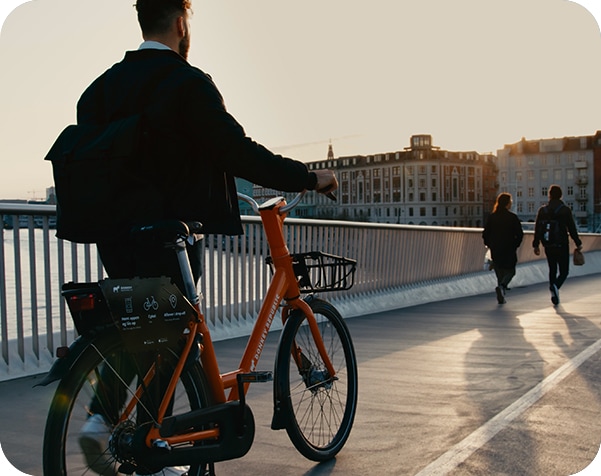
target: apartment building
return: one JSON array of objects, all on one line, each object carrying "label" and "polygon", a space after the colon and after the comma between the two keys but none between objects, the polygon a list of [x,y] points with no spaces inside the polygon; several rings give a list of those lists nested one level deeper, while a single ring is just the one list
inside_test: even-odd
[{"label": "apartment building", "polygon": [[572,209],[579,231],[601,232],[601,131],[597,131],[594,135],[586,136],[531,140],[523,139],[517,143],[505,145],[503,149],[497,151],[499,174],[499,191],[506,191],[512,194],[514,199],[514,210],[523,222],[534,222],[538,208],[548,202],[548,189],[551,184],[558,184],[563,190],[563,200]]},{"label": "apartment building", "polygon": [[[297,208],[295,216],[400,224],[481,227],[492,209],[497,193],[497,169],[495,156],[491,154],[480,154],[474,151],[458,152],[443,150],[432,144],[432,135],[415,135],[410,137],[410,146],[399,151],[362,156],[358,155],[335,158],[331,144],[326,159],[306,164],[312,170],[329,168],[336,171],[339,183],[338,200],[334,202],[319,194],[310,194],[305,200],[303,206]],[[276,195],[276,191],[255,187],[255,194],[260,200]]]}]

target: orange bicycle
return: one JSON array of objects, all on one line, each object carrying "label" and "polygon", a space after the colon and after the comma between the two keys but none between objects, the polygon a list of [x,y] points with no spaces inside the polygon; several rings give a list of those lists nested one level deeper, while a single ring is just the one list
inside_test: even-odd
[{"label": "orange bicycle", "polygon": [[[48,414],[43,445],[43,466],[45,476],[96,474],[107,475],[184,474],[188,476],[214,475],[214,463],[244,456],[251,447],[254,436],[254,418],[245,398],[250,382],[274,381],[274,412],[271,429],[285,429],[297,450],[312,461],[323,461],[333,458],[343,447],[350,434],[356,410],[358,394],[357,362],[350,334],[341,314],[328,302],[316,297],[315,292],[348,289],[352,286],[356,261],[320,252],[291,254],[286,245],[283,224],[288,212],[302,200],[303,191],[288,204],[281,196],[259,206],[252,198],[239,194],[261,217],[270,251],[268,261],[274,273],[238,368],[221,374],[206,321],[200,309],[200,298],[195,287],[185,247],[201,232],[201,225],[171,221],[138,228],[135,233],[159,235],[177,254],[186,289],[181,290],[166,278],[105,279],[96,283],[67,283],[62,290],[80,336],[67,348],[59,348],[57,361],[41,385],[60,380]],[[257,371],[258,362],[272,323],[279,308],[284,322],[273,371]]]}]

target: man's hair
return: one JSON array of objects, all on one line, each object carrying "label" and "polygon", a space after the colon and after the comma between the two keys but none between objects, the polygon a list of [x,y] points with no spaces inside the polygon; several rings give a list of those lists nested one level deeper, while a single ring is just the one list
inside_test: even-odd
[{"label": "man's hair", "polygon": [[151,34],[164,33],[169,27],[174,16],[183,14],[186,10],[191,8],[191,0],[137,0],[135,6],[137,11],[138,19],[141,29],[144,34]]},{"label": "man's hair", "polygon": [[559,185],[551,185],[549,189],[549,196],[551,199],[555,199],[557,200],[561,199],[562,195],[562,191]]}]

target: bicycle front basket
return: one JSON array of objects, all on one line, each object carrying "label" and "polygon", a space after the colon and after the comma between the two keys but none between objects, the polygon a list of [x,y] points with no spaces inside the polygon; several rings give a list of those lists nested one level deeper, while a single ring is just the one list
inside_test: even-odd
[{"label": "bicycle front basket", "polygon": [[299,287],[302,293],[348,290],[354,285],[354,274],[356,270],[356,260],[338,256],[318,251],[293,254],[293,267],[299,283]]}]

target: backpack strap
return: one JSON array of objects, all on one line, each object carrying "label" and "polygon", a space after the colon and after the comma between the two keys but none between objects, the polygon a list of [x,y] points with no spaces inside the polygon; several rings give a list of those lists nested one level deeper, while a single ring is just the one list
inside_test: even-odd
[{"label": "backpack strap", "polygon": [[545,214],[548,216],[557,216],[558,211],[565,205],[561,204],[555,209],[551,209],[549,204],[545,208]]}]

